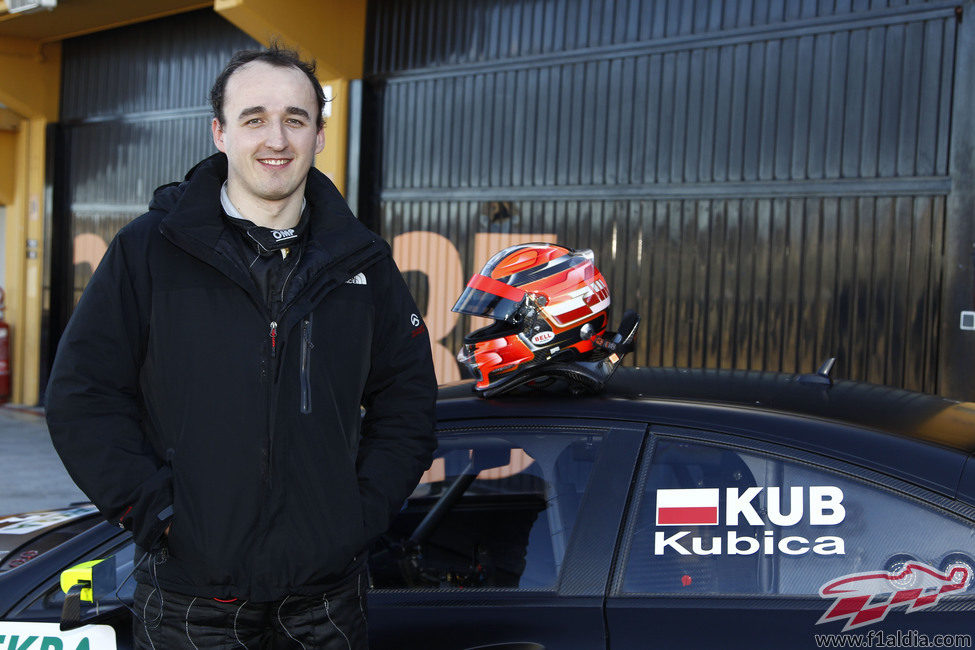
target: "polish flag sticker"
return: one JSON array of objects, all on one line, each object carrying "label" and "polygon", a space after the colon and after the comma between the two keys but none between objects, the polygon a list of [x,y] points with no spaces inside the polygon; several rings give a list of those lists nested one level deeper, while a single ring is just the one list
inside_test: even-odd
[{"label": "polish flag sticker", "polygon": [[716,525],[718,521],[719,488],[707,488],[705,489],[657,489],[656,494],[656,525],[661,526]]}]

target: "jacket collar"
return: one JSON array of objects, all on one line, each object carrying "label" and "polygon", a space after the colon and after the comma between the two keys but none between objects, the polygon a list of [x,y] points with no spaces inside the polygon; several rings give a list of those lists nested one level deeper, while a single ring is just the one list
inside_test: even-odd
[{"label": "jacket collar", "polygon": [[[227,159],[224,153],[216,153],[193,167],[178,186],[168,185],[157,190],[150,208],[167,212],[160,225],[160,230],[173,242],[195,255],[210,257],[217,248],[228,226],[222,216],[220,189],[227,176]],[[332,182],[317,169],[311,168],[304,193],[310,207],[309,242],[322,253],[318,263],[329,264],[350,256],[357,257],[357,252],[374,244],[382,245],[380,239],[357,220]]]},{"label": "jacket collar", "polygon": [[[313,168],[309,173],[305,191],[311,214],[300,269],[289,283],[286,307],[290,305],[288,320],[306,313],[330,291],[381,259],[391,254],[388,245],[354,217],[338,190],[324,174]],[[257,293],[247,270],[226,250],[230,247],[227,229],[231,227],[222,216],[220,189],[227,175],[227,158],[220,152],[202,161],[189,171],[183,183],[164,186],[156,191],[150,209],[166,212],[158,227],[162,234],[174,244],[225,274],[248,292],[260,309],[265,302]]]}]

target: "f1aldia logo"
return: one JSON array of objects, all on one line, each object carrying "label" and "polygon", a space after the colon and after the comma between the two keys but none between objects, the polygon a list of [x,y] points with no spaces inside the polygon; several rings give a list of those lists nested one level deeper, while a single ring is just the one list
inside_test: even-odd
[{"label": "f1aldia logo", "polygon": [[820,624],[845,620],[844,631],[869,625],[882,621],[891,609],[905,606],[907,613],[913,613],[933,606],[944,597],[959,595],[964,592],[972,576],[969,568],[963,565],[955,565],[942,572],[926,564],[918,562],[909,562],[899,571],[892,572],[878,571],[845,575],[823,585],[818,592],[823,599],[835,599],[831,606],[816,623]]},{"label": "f1aldia logo", "polygon": [[[656,523],[658,527],[672,526],[679,527],[724,525],[730,528],[738,527],[743,518],[746,525],[787,527],[794,526],[807,519],[810,526],[832,526],[842,523],[846,514],[842,489],[834,486],[795,486],[788,489],[789,507],[787,511],[782,502],[782,487],[725,488],[725,509],[723,523],[720,517],[721,490],[717,488],[661,489],[656,490]],[[776,539],[774,530],[765,530],[761,538],[740,534],[734,529],[727,531],[725,537],[711,537],[707,543],[703,537],[692,536],[691,531],[682,531],[671,534],[656,530],[654,540],[654,554],[659,556],[671,551],[683,555],[750,555],[761,551],[767,556],[777,552],[788,555],[802,555],[811,552],[821,555],[845,554],[845,541],[837,536],[820,536],[813,540],[797,535],[786,536]],[[759,513],[754,501],[765,490],[764,519]]]}]

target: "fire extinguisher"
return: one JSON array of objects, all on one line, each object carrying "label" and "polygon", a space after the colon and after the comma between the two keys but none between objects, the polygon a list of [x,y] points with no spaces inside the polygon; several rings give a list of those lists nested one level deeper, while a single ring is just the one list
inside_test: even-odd
[{"label": "fire extinguisher", "polygon": [[5,298],[4,290],[0,288],[0,403],[6,403],[10,397],[11,385],[10,350],[9,325],[4,321]]}]

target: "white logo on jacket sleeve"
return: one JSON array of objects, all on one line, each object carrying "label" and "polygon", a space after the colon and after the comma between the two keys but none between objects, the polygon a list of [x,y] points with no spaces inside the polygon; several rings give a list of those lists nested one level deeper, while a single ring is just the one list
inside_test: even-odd
[{"label": "white logo on jacket sleeve", "polygon": [[411,314],[410,319],[411,324],[415,327],[419,326],[420,322],[420,319],[418,315],[414,313],[415,314]]},{"label": "white logo on jacket sleeve", "polygon": [[367,285],[366,276],[361,272],[345,282],[349,284],[362,285]]}]

